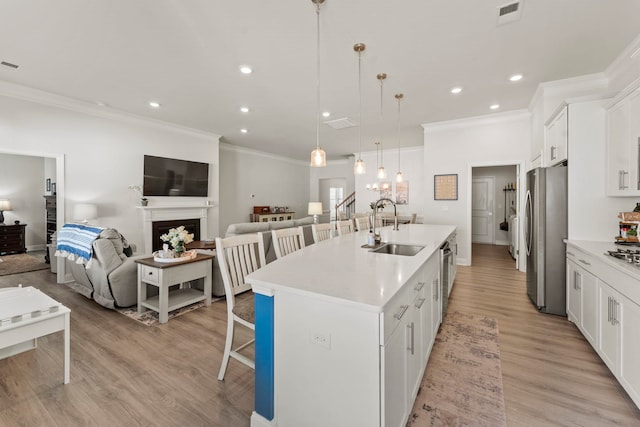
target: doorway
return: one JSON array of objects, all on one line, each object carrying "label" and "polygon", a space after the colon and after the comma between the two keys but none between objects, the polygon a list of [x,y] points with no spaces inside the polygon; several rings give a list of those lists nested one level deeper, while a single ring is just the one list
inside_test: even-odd
[{"label": "doorway", "polygon": [[473,244],[484,244],[504,247],[504,251],[508,253],[514,261],[515,268],[519,268],[519,242],[520,228],[518,219],[520,186],[519,179],[520,164],[516,163],[511,164],[481,165],[471,167],[471,191],[469,196],[470,216],[470,239]]}]

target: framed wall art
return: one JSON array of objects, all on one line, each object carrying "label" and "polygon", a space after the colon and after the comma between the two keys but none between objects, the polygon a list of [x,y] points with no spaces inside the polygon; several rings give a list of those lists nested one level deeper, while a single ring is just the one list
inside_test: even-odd
[{"label": "framed wall art", "polygon": [[408,191],[409,185],[408,181],[404,181],[402,182],[397,182],[396,185],[396,204],[399,205],[408,205]]},{"label": "framed wall art", "polygon": [[442,175],[434,175],[434,200],[458,200],[458,174],[444,174]]}]

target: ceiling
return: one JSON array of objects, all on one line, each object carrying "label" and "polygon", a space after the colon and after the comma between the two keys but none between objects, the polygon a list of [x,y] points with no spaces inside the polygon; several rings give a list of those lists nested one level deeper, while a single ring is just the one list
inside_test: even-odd
[{"label": "ceiling", "polygon": [[[0,65],[0,80],[35,88],[113,110],[118,110],[219,134],[224,142],[305,161],[316,144],[317,81],[316,14],[312,0],[102,0],[0,0],[0,59],[20,66],[16,69]],[[401,147],[423,145],[422,124],[527,108],[538,83],[601,72],[634,40],[640,30],[640,0],[522,0],[520,20],[498,26],[498,9],[510,0],[326,0],[320,11],[320,109],[331,111],[330,119],[349,118],[362,126],[336,130],[322,123],[319,140],[329,159],[338,159],[359,151],[375,151],[374,141],[382,140],[385,148],[397,147],[397,126],[399,118]],[[362,109],[359,105],[358,58],[352,46],[360,42],[368,46],[362,56]],[[389,74],[382,91],[382,112],[380,84],[375,75],[382,72]],[[247,64],[255,70],[250,76],[241,74],[238,67]],[[400,116],[394,93],[404,93]],[[523,73],[521,82],[509,82],[510,75]],[[449,90],[456,85],[464,88],[460,94],[452,95]],[[152,99],[162,105],[155,110],[147,105]],[[245,105],[251,109],[246,115],[238,110]],[[500,104],[499,110],[489,110],[490,104]]]}]

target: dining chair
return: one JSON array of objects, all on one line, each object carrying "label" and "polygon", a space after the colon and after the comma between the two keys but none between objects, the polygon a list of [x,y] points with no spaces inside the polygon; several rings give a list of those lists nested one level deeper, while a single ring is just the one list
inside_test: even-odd
[{"label": "dining chair", "polygon": [[369,216],[364,216],[362,217],[354,217],[355,227],[357,231],[368,230],[371,228]]},{"label": "dining chair", "polygon": [[247,234],[223,238],[215,238],[217,257],[225,290],[225,295],[227,306],[227,328],[224,352],[218,380],[223,381],[230,357],[232,357],[255,370],[255,361],[238,352],[251,345],[256,339],[252,339],[232,349],[236,322],[254,331],[255,327],[254,298],[244,298],[236,300],[236,295],[244,292],[251,291],[251,286],[244,281],[247,275],[266,265],[264,245],[261,233]]},{"label": "dining chair", "polygon": [[289,228],[271,230],[273,247],[277,260],[289,254],[305,247],[304,232],[302,227],[293,227]]},{"label": "dining chair", "polygon": [[330,239],[332,236],[332,230],[333,226],[329,223],[324,223],[320,224],[312,224],[312,233],[315,244],[321,241]]},{"label": "dining chair", "polygon": [[354,231],[353,226],[353,221],[349,219],[350,220],[346,220],[338,221],[336,223],[337,234],[340,236],[346,234],[351,233]]}]

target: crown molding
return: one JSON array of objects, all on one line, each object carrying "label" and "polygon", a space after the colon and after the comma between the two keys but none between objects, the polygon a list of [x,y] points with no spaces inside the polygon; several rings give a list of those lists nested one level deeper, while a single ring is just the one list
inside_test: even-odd
[{"label": "crown molding", "polygon": [[565,94],[570,97],[577,92],[584,92],[603,91],[607,89],[610,79],[603,73],[596,73],[566,79],[544,82],[539,84],[529,104],[529,110],[533,110],[534,106],[539,102],[540,98],[548,96],[556,95],[556,96]]},{"label": "crown molding", "polygon": [[435,132],[473,127],[479,126],[505,123],[522,120],[530,118],[531,114],[528,110],[523,109],[505,112],[454,120],[422,124],[425,134]]},{"label": "crown molding", "polygon": [[620,54],[607,68],[604,73],[609,80],[613,80],[618,76],[622,74],[635,64],[640,64],[640,35],[638,35]]},{"label": "crown molding", "polygon": [[219,141],[221,135],[216,134],[172,123],[141,116],[108,107],[100,107],[89,102],[75,99],[20,85],[4,81],[0,81],[0,96],[8,97],[52,107],[59,108],[80,113],[102,118],[151,127],[162,130],[167,130],[211,140]]},{"label": "crown molding", "polygon": [[219,147],[221,151],[237,152],[238,153],[252,155],[267,158],[274,160],[283,161],[291,164],[308,166],[310,167],[308,162],[298,160],[286,157],[265,152],[241,146],[234,145],[224,142],[220,142]]}]

